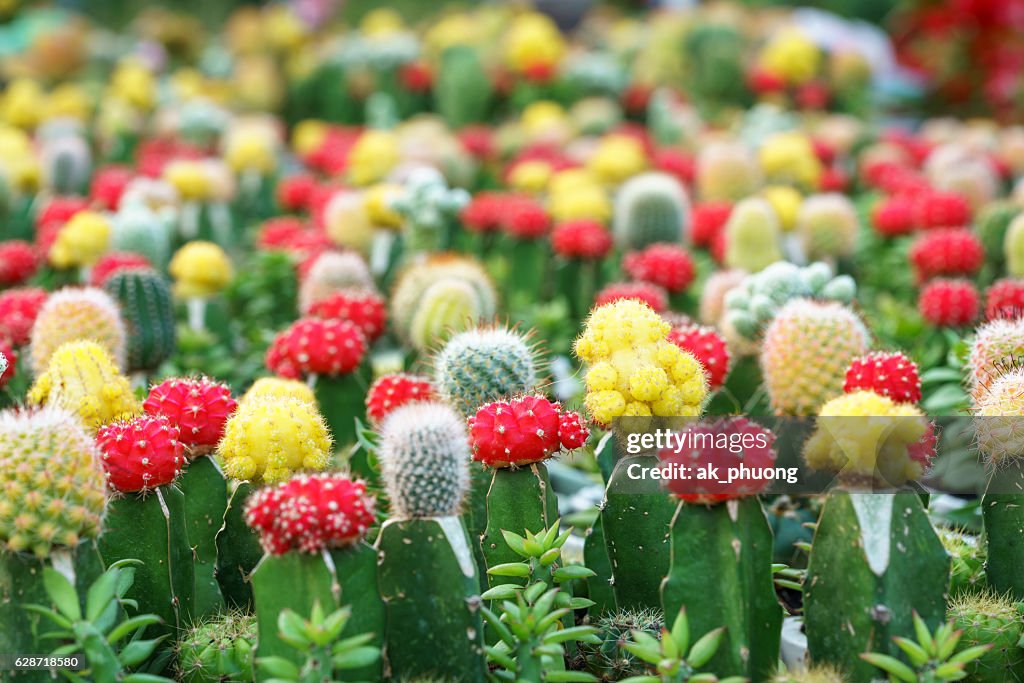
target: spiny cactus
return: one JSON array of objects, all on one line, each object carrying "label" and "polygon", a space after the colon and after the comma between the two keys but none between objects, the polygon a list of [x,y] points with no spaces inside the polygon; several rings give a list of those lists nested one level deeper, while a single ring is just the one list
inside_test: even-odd
[{"label": "spiny cactus", "polygon": [[810,196],[803,201],[798,212],[796,227],[804,251],[808,258],[845,258],[852,254],[859,229],[859,222],[855,208],[849,198],[841,194],[833,193]]},{"label": "spiny cactus", "polygon": [[981,683],[994,683],[1024,678],[1024,649],[1018,644],[1024,632],[1024,606],[1013,602],[1009,597],[990,594],[961,595],[951,603],[948,610],[948,616],[962,633],[957,650],[962,651],[975,646],[992,645],[991,649],[967,665],[969,680]]},{"label": "spiny cactus", "polygon": [[92,341],[78,341],[61,345],[53,355],[45,372],[37,378],[27,396],[29,403],[59,406],[74,412],[91,429],[96,429],[104,424],[136,414],[139,410],[139,405],[131,389],[128,379],[119,373],[111,357],[104,348]]},{"label": "spiny cactus", "polygon": [[838,303],[822,303],[798,298],[786,305],[776,316],[765,332],[760,361],[773,411],[778,415],[814,415],[825,402],[841,393],[847,368],[852,360],[866,352],[869,344],[869,334],[863,323],[852,310]]},{"label": "spiny cactus", "polygon": [[370,387],[365,398],[367,416],[373,426],[379,426],[390,413],[397,408],[408,403],[431,400],[435,398],[435,393],[433,385],[428,377],[403,373],[397,373],[380,376]]},{"label": "spiny cactus", "polygon": [[165,218],[147,206],[138,203],[120,207],[119,212],[113,217],[111,241],[111,248],[116,251],[141,254],[157,268],[165,267],[170,257],[171,249],[171,238],[169,229]]},{"label": "spiny cactus", "polygon": [[422,402],[405,405],[393,411],[385,420],[381,430],[380,453],[381,475],[390,500],[393,514],[398,519],[415,519],[458,515],[469,488],[469,469],[470,455],[464,420],[451,408],[439,402]]},{"label": "spiny cactus", "polygon": [[826,665],[820,665],[798,670],[789,671],[783,670],[771,678],[770,683],[847,683],[848,679],[843,675],[839,669]]},{"label": "spiny cactus", "polygon": [[937,532],[947,553],[951,557],[950,596],[956,598],[962,595],[974,594],[984,590],[987,584],[985,564],[986,564],[986,548],[979,538],[953,529],[939,528]]},{"label": "spiny cactus", "polygon": [[[475,314],[477,320],[486,320],[495,314],[497,294],[490,279],[480,264],[471,259],[452,255],[442,254],[411,266],[399,275],[391,301],[391,315],[396,332],[404,339],[409,340],[413,329],[413,323],[422,309],[426,295],[435,284],[442,282],[461,282],[470,286],[475,296],[474,306],[464,309]],[[436,292],[430,296],[435,299],[441,296]],[[426,326],[421,318],[421,326]]]},{"label": "spiny cactus", "polygon": [[832,267],[820,261],[804,268],[785,261],[780,261],[753,275],[746,276],[740,283],[725,294],[724,299],[726,322],[746,339],[755,340],[785,304],[794,299],[801,298],[849,303],[855,298],[856,284],[849,275],[834,276]]},{"label": "spiny cactus", "polygon": [[315,375],[330,377],[346,375],[355,371],[362,361],[367,349],[366,338],[355,323],[347,320],[311,318],[301,318],[276,336],[266,355],[266,366],[275,374],[292,379]]},{"label": "spiny cactus", "polygon": [[663,173],[645,173],[632,178],[623,185],[615,199],[613,226],[613,234],[616,242],[620,247],[631,250],[639,250],[656,243],[678,243],[682,241],[687,231],[689,204],[684,188],[673,176]]},{"label": "spiny cactus", "polygon": [[131,269],[118,272],[111,276],[104,285],[105,290],[120,303],[121,312],[128,331],[127,369],[131,371],[141,370],[146,371],[155,369],[174,352],[176,339],[174,310],[169,286],[163,276],[152,270]]},{"label": "spiny cactus", "polygon": [[180,428],[180,439],[190,450],[190,455],[207,452],[217,445],[224,433],[225,424],[237,406],[228,386],[205,378],[170,378],[152,388],[143,404],[145,412],[152,415],[164,415]]},{"label": "spiny cactus", "polygon": [[177,643],[178,655],[178,666],[183,683],[246,683],[253,680],[254,647],[257,635],[255,616],[241,612],[228,612],[219,615],[211,620],[192,627]]},{"label": "spiny cactus", "polygon": [[976,407],[992,383],[1024,361],[1024,320],[999,319],[988,322],[977,329],[969,352],[967,364],[972,397]]},{"label": "spiny cactus", "polygon": [[584,661],[587,670],[607,681],[617,681],[629,676],[639,676],[646,672],[646,666],[632,654],[621,648],[621,644],[629,639],[632,632],[637,631],[646,633],[656,639],[664,625],[663,615],[659,609],[624,609],[603,615],[596,622],[600,643],[580,643],[579,654]]},{"label": "spiny cactus", "polygon": [[460,333],[451,338],[433,359],[434,380],[438,394],[464,416],[472,415],[480,406],[489,401],[527,392],[535,388],[540,370],[540,358],[525,334],[502,327],[475,329]]},{"label": "spiny cactus", "polygon": [[978,449],[990,463],[998,465],[1020,457],[1024,452],[1024,426],[1021,419],[1024,414],[1024,369],[1015,368],[992,382],[976,401],[975,422]]},{"label": "spiny cactus", "polygon": [[766,200],[759,198],[748,198],[738,203],[734,208],[725,226],[725,238],[726,242],[725,263],[729,268],[736,268],[755,273],[775,262],[783,259],[780,246],[781,234],[778,216]]},{"label": "spiny cactus", "polygon": [[181,474],[185,459],[182,445],[179,439],[180,429],[164,416],[144,415],[130,420],[102,426],[97,433],[96,442],[100,449],[108,483],[111,488],[122,493],[146,492],[171,483]]},{"label": "spiny cactus", "polygon": [[976,230],[984,249],[986,258],[997,266],[1002,266],[1004,262],[1003,246],[1010,224],[1022,211],[1021,206],[1012,200],[997,200],[985,205],[978,214],[976,221]]},{"label": "spiny cactus", "polygon": [[444,340],[451,334],[465,328],[481,318],[480,300],[475,289],[468,283],[454,278],[434,283],[424,292],[420,300],[419,307],[411,321],[408,333],[410,341],[414,348],[422,352],[428,350]]},{"label": "spiny cactus", "polygon": [[55,293],[48,298],[36,318],[31,335],[31,362],[33,374],[38,377],[45,372],[53,354],[62,345],[68,342],[82,340],[94,341],[108,351],[120,367],[124,366],[126,350],[126,330],[116,303],[103,289],[90,288],[65,288]]},{"label": "spiny cactus", "polygon": [[762,183],[761,171],[751,151],[743,144],[727,142],[714,142],[703,147],[697,157],[696,174],[697,193],[702,201],[738,201],[753,194]]},{"label": "spiny cactus", "polygon": [[332,440],[323,418],[313,405],[298,399],[268,396],[254,398],[241,404],[226,424],[223,438],[217,449],[222,459],[225,474],[240,480],[271,483],[285,480],[298,470],[323,470],[329,464]]},{"label": "spiny cactus", "polygon": [[74,547],[82,541],[99,536],[106,500],[106,486],[98,451],[92,439],[74,414],[58,407],[47,407],[37,410],[0,412],[0,532],[0,541],[8,551],[33,553],[40,558],[47,557],[55,546]]},{"label": "spiny cactus", "polygon": [[39,131],[38,135],[43,138],[40,153],[43,174],[48,188],[58,195],[75,195],[85,190],[92,171],[92,157],[89,145],[79,132],[62,131],[47,140],[45,131]]},{"label": "spiny cactus", "polygon": [[280,398],[291,397],[314,405],[316,401],[314,392],[305,382],[277,377],[262,377],[257,379],[241,398],[239,402],[245,402],[262,397]]},{"label": "spiny cactus", "polygon": [[349,289],[375,289],[373,279],[365,260],[356,252],[339,252],[331,251],[320,255],[311,265],[301,281],[299,293],[299,309],[303,312],[309,311],[317,302],[328,297],[338,291]]},{"label": "spiny cactus", "polygon": [[687,31],[683,46],[687,64],[686,77],[686,90],[693,93],[696,101],[714,106],[738,105],[743,103],[747,93],[744,65],[745,39],[737,28],[725,22],[707,22],[698,24]]}]

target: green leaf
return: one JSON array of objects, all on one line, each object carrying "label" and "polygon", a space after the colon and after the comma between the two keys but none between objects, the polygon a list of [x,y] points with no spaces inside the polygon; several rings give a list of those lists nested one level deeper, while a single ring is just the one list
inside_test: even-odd
[{"label": "green leaf", "polygon": [[511,632],[508,628],[494,612],[485,606],[482,609],[482,614],[487,623],[494,629],[500,640],[506,643],[511,647],[517,646],[516,640]]},{"label": "green leaf", "polygon": [[377,661],[380,656],[380,652],[379,648],[367,646],[358,647],[342,654],[335,655],[332,659],[335,668],[343,670],[359,668],[367,666]]},{"label": "green leaf", "polygon": [[66,630],[71,631],[73,627],[73,623],[61,614],[45,606],[34,604],[23,605],[23,609],[44,616]]},{"label": "green leaf", "polygon": [[872,665],[907,683],[915,683],[918,679],[914,671],[901,661],[890,656],[878,653],[861,653],[860,658]]},{"label": "green leaf", "polygon": [[547,567],[553,564],[559,560],[561,556],[561,548],[550,548],[541,555],[539,561],[542,566]]},{"label": "green leaf", "polygon": [[905,652],[912,665],[919,668],[929,660],[929,654],[917,643],[907,638],[899,637],[894,637],[893,640],[899,648]]},{"label": "green leaf", "polygon": [[957,653],[947,661],[950,663],[957,664],[966,664],[982,656],[993,647],[991,643],[968,648]]},{"label": "green leaf", "polygon": [[553,580],[557,583],[561,583],[571,580],[580,580],[596,576],[596,573],[590,569],[582,565],[569,565],[556,569],[552,574]]},{"label": "green leaf", "polygon": [[528,577],[531,572],[529,565],[519,562],[496,565],[486,570],[488,575],[496,576],[519,577]]},{"label": "green leaf", "polygon": [[572,597],[567,605],[573,610],[584,609],[596,604],[594,601],[587,598],[577,597]]},{"label": "green leaf", "polygon": [[143,673],[132,673],[127,675],[122,679],[123,683],[174,683],[173,679],[166,678],[158,675]]},{"label": "green leaf", "polygon": [[45,567],[43,575],[43,583],[48,595],[53,601],[58,611],[73,622],[81,620],[82,616],[77,593],[73,585],[64,575],[49,567]]},{"label": "green leaf", "polygon": [[494,587],[481,594],[481,598],[485,600],[508,600],[516,597],[522,589],[522,587],[509,584],[503,584]]},{"label": "green leaf", "polygon": [[337,642],[332,646],[332,652],[337,655],[352,648],[360,647],[373,641],[376,636],[374,633],[365,633],[359,635],[344,639]]},{"label": "green leaf", "polygon": [[570,641],[575,641],[587,635],[592,635],[596,633],[596,629],[589,626],[575,626],[556,631],[545,636],[545,643],[562,643]]},{"label": "green leaf", "polygon": [[118,578],[118,573],[107,571],[94,581],[88,590],[86,600],[86,620],[96,622],[110,603],[115,600]]},{"label": "green leaf", "polygon": [[542,541],[541,541],[544,548],[551,549],[558,535],[558,531],[560,522],[560,519],[552,523],[544,533]]},{"label": "green leaf", "polygon": [[498,664],[499,665],[510,671],[515,672],[517,667],[515,660],[506,653],[499,650],[493,647],[488,647],[487,652],[488,660]]},{"label": "green leaf", "polygon": [[632,654],[645,662],[654,665],[658,664],[662,659],[660,651],[642,646],[636,643],[624,643],[621,648]]},{"label": "green leaf", "polygon": [[503,530],[501,532],[504,539],[509,548],[519,555],[525,558],[529,558],[531,557],[530,553],[525,550],[525,539],[511,531]]},{"label": "green leaf", "polygon": [[529,603],[534,603],[547,589],[547,584],[541,580],[528,586],[522,593],[525,599]]},{"label": "green leaf", "polygon": [[674,622],[670,632],[671,640],[674,641],[680,652],[687,653],[689,649],[690,634],[688,620],[685,612],[685,608],[681,608]]},{"label": "green leaf", "polygon": [[286,609],[279,614],[278,621],[279,637],[283,640],[297,649],[305,649],[309,644],[309,640],[306,636],[305,631],[305,623],[297,613],[290,609]]},{"label": "green leaf", "polygon": [[590,673],[578,671],[553,671],[545,674],[544,679],[546,683],[589,683],[600,680]]},{"label": "green leaf", "polygon": [[687,657],[688,663],[695,668],[699,668],[703,666],[708,662],[718,649],[726,629],[722,627],[717,629],[710,631],[695,642]]},{"label": "green leaf", "polygon": [[120,651],[119,658],[124,665],[128,667],[133,667],[138,665],[150,657],[157,647],[167,637],[166,635],[155,639],[149,640],[137,640],[129,643]]},{"label": "green leaf", "polygon": [[937,654],[937,649],[933,638],[924,621],[915,610],[912,616],[913,624],[917,641],[920,645],[928,654],[933,656]]},{"label": "green leaf", "polygon": [[257,658],[256,663],[260,670],[264,672],[268,675],[277,678],[293,680],[299,678],[299,667],[290,661],[282,657],[273,656]]},{"label": "green leaf", "polygon": [[119,624],[111,631],[107,637],[108,643],[113,644],[117,643],[121,639],[137,630],[151,625],[160,623],[162,621],[159,616],[151,614],[146,614],[130,618]]},{"label": "green leaf", "polygon": [[951,681],[956,680],[960,680],[966,677],[967,673],[964,671],[963,664],[948,662],[935,668],[934,675],[943,680]]}]

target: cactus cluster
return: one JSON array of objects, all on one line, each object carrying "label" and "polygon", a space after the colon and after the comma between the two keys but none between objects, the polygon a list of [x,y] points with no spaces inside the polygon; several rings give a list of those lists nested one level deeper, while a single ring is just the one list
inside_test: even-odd
[{"label": "cactus cluster", "polygon": [[778,415],[814,415],[829,400],[841,393],[847,369],[852,361],[866,352],[869,342],[868,330],[852,310],[839,303],[795,299],[781,309],[765,331],[760,361],[772,409]]},{"label": "cactus cluster", "polygon": [[489,401],[524,393],[534,389],[539,379],[540,363],[537,352],[523,333],[502,327],[490,327],[468,330],[453,336],[433,358],[433,374],[435,387],[441,398],[452,405],[457,411],[466,416],[472,415],[478,407]]},{"label": "cactus cluster", "polygon": [[991,646],[989,650],[967,665],[966,670],[970,680],[980,683],[993,683],[1011,680],[1018,680],[1024,676],[1024,649],[1019,645],[1024,632],[1024,605],[1014,602],[1009,597],[983,593],[962,595],[954,600],[949,606],[948,615],[956,628],[962,632],[957,651],[979,646]]},{"label": "cactus cluster", "polygon": [[171,378],[151,388],[142,408],[149,414],[167,416],[180,430],[179,440],[194,454],[198,451],[211,449],[217,445],[224,433],[225,423],[238,406],[226,385],[203,378]]},{"label": "cactus cluster", "polygon": [[760,272],[744,277],[738,286],[731,288],[724,296],[725,322],[746,339],[755,340],[783,307],[793,299],[802,298],[824,301],[835,301],[846,304],[852,302],[856,295],[856,284],[849,275],[836,276],[831,266],[821,261],[802,267],[783,261],[770,265]]},{"label": "cactus cluster", "polygon": [[470,453],[464,420],[451,408],[441,402],[419,402],[401,406],[390,413],[381,427],[379,455],[382,479],[390,501],[392,514],[398,519],[416,519],[458,515],[469,488],[469,471]]},{"label": "cactus cluster", "polygon": [[48,557],[55,546],[73,547],[86,539],[96,538],[99,534],[107,498],[105,480],[98,449],[75,415],[61,408],[47,407],[35,410],[0,412],[0,490],[3,494],[0,504],[0,540],[7,551],[30,552],[39,557]]},{"label": "cactus cluster", "polygon": [[225,474],[243,481],[274,483],[285,480],[298,470],[323,470],[329,464],[332,440],[323,418],[314,405],[299,399],[288,397],[266,396],[251,399],[242,403],[228,421],[224,429],[224,435],[218,446],[218,453],[222,459]]},{"label": "cactus cluster", "polygon": [[255,616],[242,612],[227,612],[205,622],[197,624],[188,630],[178,641],[178,667],[183,683],[246,683],[253,680],[255,647],[257,637]]}]

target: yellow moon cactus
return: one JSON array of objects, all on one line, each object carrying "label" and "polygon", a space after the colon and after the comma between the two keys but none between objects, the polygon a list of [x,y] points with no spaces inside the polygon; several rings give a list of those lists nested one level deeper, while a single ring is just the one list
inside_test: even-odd
[{"label": "yellow moon cactus", "polygon": [[314,392],[305,382],[277,377],[263,377],[256,380],[243,396],[241,402],[245,402],[267,397],[274,398],[294,398],[315,405],[316,401]]},{"label": "yellow moon cactus", "polygon": [[60,230],[48,254],[50,263],[57,268],[66,268],[92,265],[108,250],[111,234],[111,225],[101,213],[90,211],[83,211],[74,215]]},{"label": "yellow moon cactus", "polygon": [[224,472],[233,478],[254,482],[274,483],[288,479],[298,470],[324,470],[330,462],[332,439],[325,422],[315,405],[297,398],[267,395],[243,401],[225,426],[224,436],[218,447],[218,452],[223,461]]},{"label": "yellow moon cactus", "polygon": [[204,241],[193,241],[186,244],[175,253],[169,265],[169,272],[175,280],[174,294],[181,298],[201,298],[215,295],[224,289],[230,282],[233,276],[233,269],[226,253],[215,243]]},{"label": "yellow moon cactus", "polygon": [[584,403],[594,420],[606,425],[619,416],[697,416],[708,393],[705,375],[696,357],[666,340],[671,326],[646,304],[633,300],[619,300],[597,308],[592,313],[575,345],[576,354],[589,365],[585,379],[587,392]]}]

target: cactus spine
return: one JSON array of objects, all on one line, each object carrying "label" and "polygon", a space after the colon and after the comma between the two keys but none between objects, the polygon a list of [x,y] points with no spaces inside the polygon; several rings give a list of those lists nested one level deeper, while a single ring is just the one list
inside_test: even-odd
[{"label": "cactus spine", "polygon": [[[469,487],[469,451],[464,423],[456,412],[441,403],[418,403],[399,407],[383,422],[380,455],[382,475],[394,515],[382,526],[377,540],[379,589],[387,611],[384,656],[393,678],[429,675],[482,681],[484,669],[479,577],[469,536],[458,515]],[[430,573],[420,570],[425,566],[431,567]]]},{"label": "cactus spine", "polygon": [[104,284],[105,290],[120,303],[121,312],[127,328],[127,371],[153,371],[173,353],[176,337],[174,311],[169,286],[162,276],[153,270],[124,270],[114,274]]},{"label": "cactus spine", "polygon": [[932,629],[945,620],[945,597],[949,580],[949,558],[934,531],[917,493],[898,493],[882,495],[840,492],[832,494],[826,501],[814,535],[805,584],[805,622],[811,661],[817,664],[825,663],[846,669],[853,683],[871,683],[876,669],[857,658],[862,652],[879,652],[898,657],[900,652],[892,641],[893,636],[915,637],[911,614],[916,611]]},{"label": "cactus spine", "polygon": [[980,683],[995,683],[1024,680],[1024,650],[1018,645],[1024,632],[1024,618],[1022,614],[1022,605],[1008,597],[991,594],[963,595],[951,603],[948,616],[962,633],[958,647],[960,651],[979,645],[992,645],[991,649],[979,658],[967,664],[968,679]]},{"label": "cactus spine", "polygon": [[671,562],[668,574],[662,584],[663,613],[676,614],[684,606],[689,616],[692,636],[696,638],[723,625],[727,628],[724,639],[708,666],[718,674],[743,676],[756,683],[768,680],[775,670],[779,656],[782,610],[776,598],[772,575],[773,536],[760,502],[753,496],[710,506],[680,502],[672,521],[671,538]]},{"label": "cactus spine", "polygon": [[255,617],[239,612],[228,612],[193,627],[178,642],[178,667],[183,683],[246,683],[253,680],[254,664],[254,648],[256,641],[256,626]]}]

